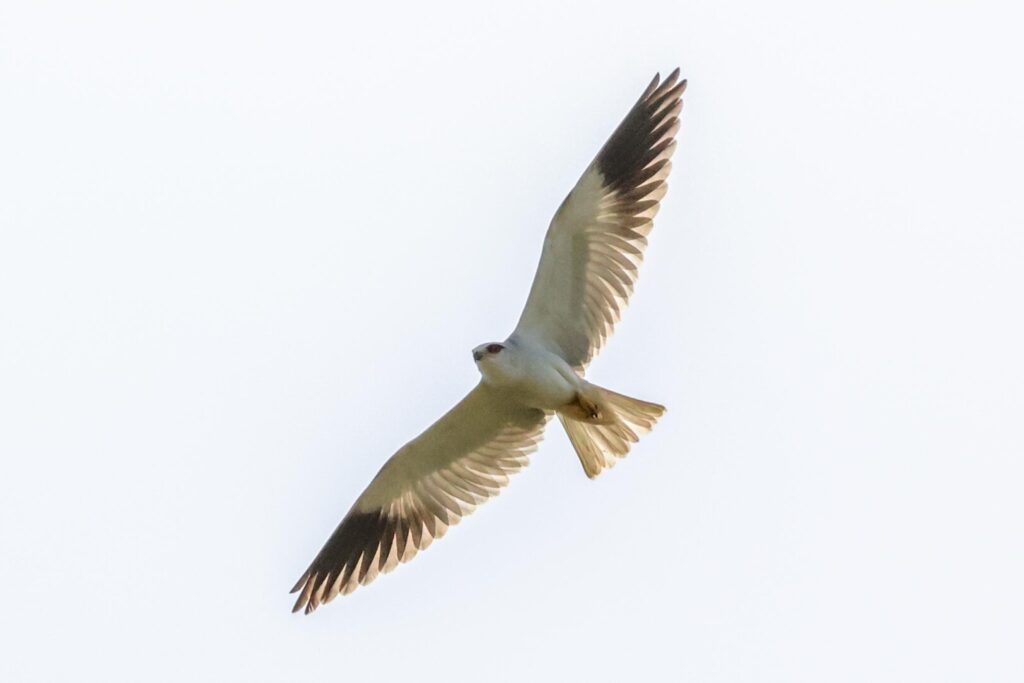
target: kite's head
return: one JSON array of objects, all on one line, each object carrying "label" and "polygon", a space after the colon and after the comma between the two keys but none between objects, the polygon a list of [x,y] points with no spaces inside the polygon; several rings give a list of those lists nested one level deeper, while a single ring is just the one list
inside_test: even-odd
[{"label": "kite's head", "polygon": [[489,342],[491,343],[482,344],[473,349],[473,357],[478,370],[486,383],[495,386],[502,386],[516,383],[521,373],[519,365],[516,361],[514,350],[505,343]]},{"label": "kite's head", "polygon": [[505,346],[499,343],[491,342],[475,347],[472,352],[474,361],[478,363],[494,360],[505,350]]}]

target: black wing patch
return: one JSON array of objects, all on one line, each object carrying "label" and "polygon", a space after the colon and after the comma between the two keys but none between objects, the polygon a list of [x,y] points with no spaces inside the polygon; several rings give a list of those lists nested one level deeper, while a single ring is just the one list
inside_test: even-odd
[{"label": "black wing patch", "polygon": [[627,193],[641,186],[652,177],[668,162],[664,160],[651,164],[673,141],[673,137],[669,132],[678,122],[678,115],[681,108],[680,98],[687,85],[686,79],[676,84],[680,73],[677,67],[660,86],[657,75],[596,157],[597,166],[607,187],[617,192]]}]

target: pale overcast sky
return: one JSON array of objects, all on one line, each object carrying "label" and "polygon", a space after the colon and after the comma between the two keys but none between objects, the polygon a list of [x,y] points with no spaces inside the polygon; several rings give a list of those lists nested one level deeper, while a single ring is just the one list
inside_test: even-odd
[{"label": "pale overcast sky", "polygon": [[[203,2],[3,2],[0,6],[0,676],[5,681],[609,680],[752,681],[1018,681],[1024,679],[1024,502],[1022,271],[1024,256],[1022,17],[1006,5],[962,2],[761,3],[681,2],[382,4]],[[633,303],[589,376],[604,386],[667,405],[670,412],[621,465],[589,482],[558,427],[511,486],[414,561],[308,617],[292,615],[288,590],[383,461],[447,409],[478,380],[469,349],[508,334],[519,316],[552,212],[654,73],[679,66],[690,81],[673,172]]]}]

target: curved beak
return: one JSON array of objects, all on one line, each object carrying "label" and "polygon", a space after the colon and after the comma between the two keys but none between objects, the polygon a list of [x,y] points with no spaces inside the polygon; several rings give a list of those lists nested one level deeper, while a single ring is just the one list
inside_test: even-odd
[{"label": "curved beak", "polygon": [[478,362],[482,359],[484,354],[480,351],[475,349],[472,353],[474,361]]}]

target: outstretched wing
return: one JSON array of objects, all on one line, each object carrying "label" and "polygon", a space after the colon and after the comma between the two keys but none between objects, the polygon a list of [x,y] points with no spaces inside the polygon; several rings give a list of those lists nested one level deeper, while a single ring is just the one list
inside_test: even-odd
[{"label": "outstretched wing", "polygon": [[657,75],[595,158],[557,211],[546,235],[541,260],[524,311],[513,335],[530,338],[563,357],[569,364],[582,370],[604,344],[632,292],[654,217],[667,190],[666,179],[669,173],[686,81],[678,82],[678,68],[661,84]]},{"label": "outstretched wing", "polygon": [[523,407],[504,399],[500,393],[481,382],[457,405],[414,440],[402,447],[383,467],[356,502],[292,590],[300,593],[292,611],[303,609],[308,613],[340,594],[347,594],[414,556],[507,483],[509,475],[521,469],[540,442],[548,416],[544,411]]}]

